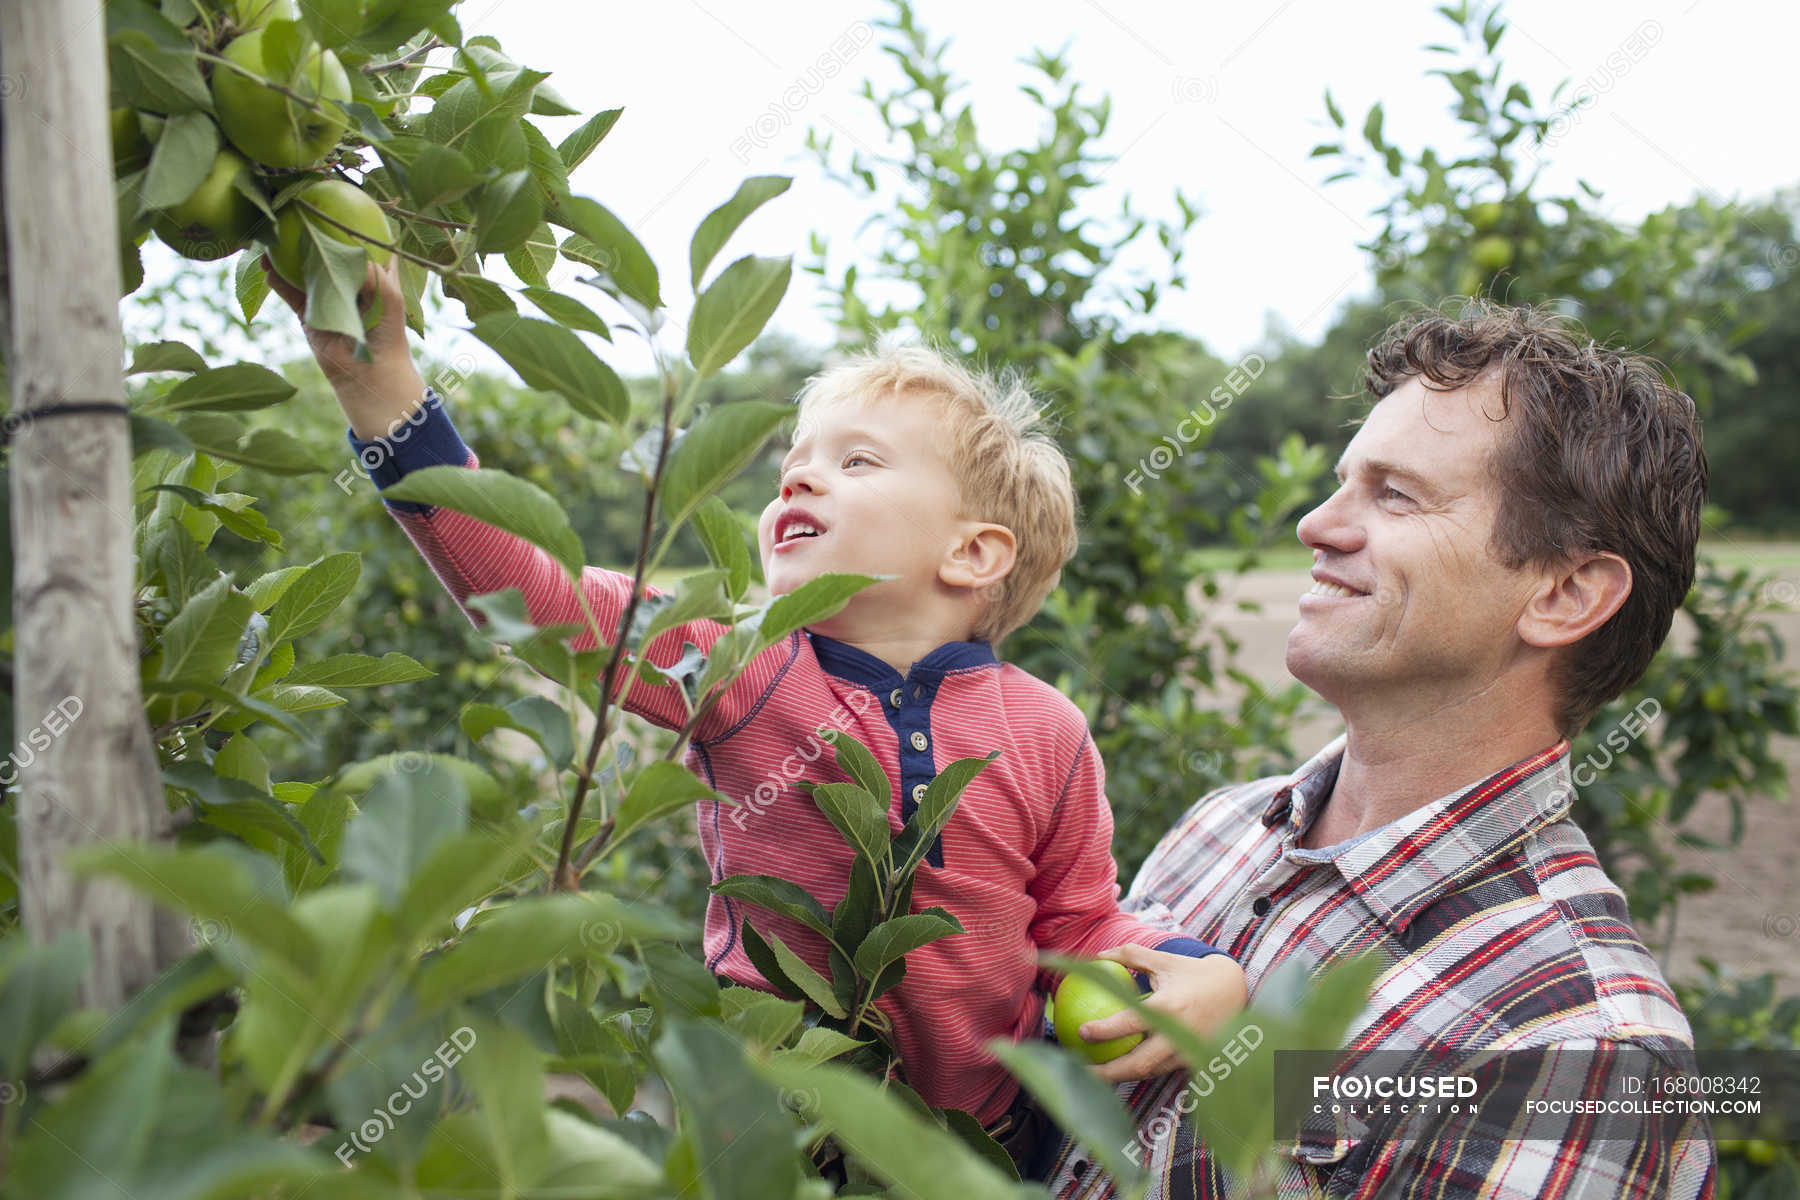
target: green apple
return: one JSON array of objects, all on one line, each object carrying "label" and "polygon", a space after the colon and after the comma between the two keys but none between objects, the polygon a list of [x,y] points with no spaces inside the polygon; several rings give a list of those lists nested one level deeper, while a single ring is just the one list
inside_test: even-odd
[{"label": "green apple", "polygon": [[[1099,985],[1079,976],[1069,974],[1064,979],[1053,996],[1054,1014],[1053,1027],[1060,1042],[1084,1055],[1090,1062],[1103,1063],[1123,1055],[1143,1040],[1144,1034],[1138,1033],[1099,1042],[1086,1042],[1079,1036],[1079,1029],[1084,1023],[1110,1016],[1129,1006]],[[1131,973],[1124,965],[1108,960],[1099,960],[1094,965],[1133,989],[1137,986]]]},{"label": "green apple", "polygon": [[1471,249],[1473,260],[1478,268],[1489,273],[1497,272],[1506,268],[1512,263],[1514,251],[1511,241],[1504,236],[1496,235],[1489,235],[1476,240]]},{"label": "green apple", "polygon": [[[335,147],[346,126],[343,111],[330,101],[347,101],[351,94],[348,77],[336,54],[313,43],[304,48],[293,71],[281,77],[267,64],[263,43],[266,30],[258,28],[229,42],[221,56],[242,71],[224,63],[214,64],[211,86],[218,120],[227,138],[253,160],[274,167],[305,167],[317,164]],[[291,97],[264,84],[265,78],[289,90]]]},{"label": "green apple", "polygon": [[248,163],[229,147],[219,149],[206,178],[189,198],[156,214],[152,225],[161,239],[186,257],[209,261],[223,257],[245,246],[263,216],[255,204],[235,187],[235,181],[249,172]]},{"label": "green apple", "polygon": [[116,175],[123,176],[147,167],[153,145],[139,122],[137,111],[129,106],[110,109],[110,128],[113,159]]},{"label": "green apple", "polygon": [[1475,230],[1479,232],[1486,232],[1498,226],[1504,215],[1504,206],[1498,201],[1487,201],[1472,205],[1468,211],[1468,217]]},{"label": "green apple", "polygon": [[384,243],[392,241],[392,230],[380,205],[356,186],[342,180],[328,179],[309,185],[290,200],[277,215],[276,240],[268,252],[277,274],[296,287],[304,287],[304,227],[310,224],[316,236],[321,234],[364,248],[377,265],[385,264],[393,255],[386,246],[377,246],[342,228],[338,224]]},{"label": "green apple", "polygon": [[218,7],[230,20],[233,27],[240,32],[247,32],[261,28],[274,20],[296,20],[298,15],[293,0],[227,0]]}]

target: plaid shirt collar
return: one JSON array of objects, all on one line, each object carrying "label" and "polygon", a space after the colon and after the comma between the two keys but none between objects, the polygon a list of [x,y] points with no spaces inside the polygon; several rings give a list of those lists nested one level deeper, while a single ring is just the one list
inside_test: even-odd
[{"label": "plaid shirt collar", "polygon": [[1333,792],[1347,743],[1347,735],[1338,735],[1273,794],[1261,818],[1266,826],[1284,825],[1281,852],[1292,861],[1332,863],[1355,894],[1395,933],[1402,932],[1414,917],[1454,886],[1485,873],[1490,865],[1549,824],[1568,818],[1574,793],[1569,766],[1570,743],[1565,739],[1469,787],[1447,794],[1341,848],[1301,849],[1297,843]]}]

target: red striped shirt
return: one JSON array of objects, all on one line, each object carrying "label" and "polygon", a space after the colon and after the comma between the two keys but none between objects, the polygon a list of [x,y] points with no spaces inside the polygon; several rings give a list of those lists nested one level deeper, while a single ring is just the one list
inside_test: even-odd
[{"label": "red striped shirt", "polygon": [[[795,781],[845,782],[819,732],[835,728],[857,737],[898,784],[889,808],[890,831],[898,834],[917,787],[953,760],[1001,751],[975,778],[915,882],[914,908],[942,905],[967,930],[908,954],[906,979],[876,1003],[888,1017],[911,1085],[931,1104],[968,1110],[985,1124],[1001,1116],[1017,1093],[1017,1083],[984,1047],[993,1038],[1019,1039],[1040,1029],[1044,1000],[1034,989],[1038,948],[1085,956],[1128,942],[1189,954],[1214,953],[1211,946],[1120,912],[1103,768],[1080,710],[1051,686],[994,656],[985,642],[949,642],[911,666],[906,676],[858,647],[799,631],[759,655],[724,695],[693,738],[686,762],[709,786],[735,804],[699,804],[700,843],[715,880],[737,873],[778,875],[802,886],[831,910],[845,893],[854,853]],[[388,509],[474,624],[486,619],[466,604],[471,596],[517,587],[535,624],[586,623],[570,579],[549,555],[522,539],[450,509],[389,500]],[[746,919],[829,977],[829,949],[824,939],[790,918],[714,896],[703,923],[707,966],[741,984],[769,988],[743,951],[740,927]],[[369,443],[346,434],[381,487],[426,464],[479,466],[434,396],[404,437]],[[616,629],[630,589],[630,577],[588,565],[579,582],[602,630]],[[681,728],[688,711],[672,685],[652,686],[633,675],[621,700],[626,708],[664,727]],[[727,627],[698,620],[664,632],[648,648],[651,661],[670,666],[689,642],[707,651]],[[580,650],[596,646],[591,631],[570,643]]]}]

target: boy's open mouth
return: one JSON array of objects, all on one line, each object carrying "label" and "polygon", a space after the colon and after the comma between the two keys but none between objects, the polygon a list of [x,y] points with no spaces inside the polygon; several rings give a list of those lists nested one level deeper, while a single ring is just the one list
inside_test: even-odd
[{"label": "boy's open mouth", "polygon": [[807,538],[821,536],[826,530],[825,525],[810,514],[798,509],[788,509],[778,518],[774,530],[774,541],[777,546]]}]

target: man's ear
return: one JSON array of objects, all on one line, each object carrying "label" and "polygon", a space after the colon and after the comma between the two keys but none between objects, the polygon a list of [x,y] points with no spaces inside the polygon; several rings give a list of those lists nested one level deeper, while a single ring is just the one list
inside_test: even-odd
[{"label": "man's ear", "polygon": [[1615,614],[1631,592],[1633,581],[1630,565],[1616,553],[1599,553],[1576,559],[1547,570],[1538,589],[1531,596],[1517,623],[1520,638],[1530,645],[1543,648],[1570,645],[1591,634]]},{"label": "man's ear", "polygon": [[951,548],[939,570],[939,580],[949,586],[979,589],[997,582],[1010,572],[1016,559],[1016,540],[1011,530],[1000,524],[980,523],[970,525],[961,540]]}]

